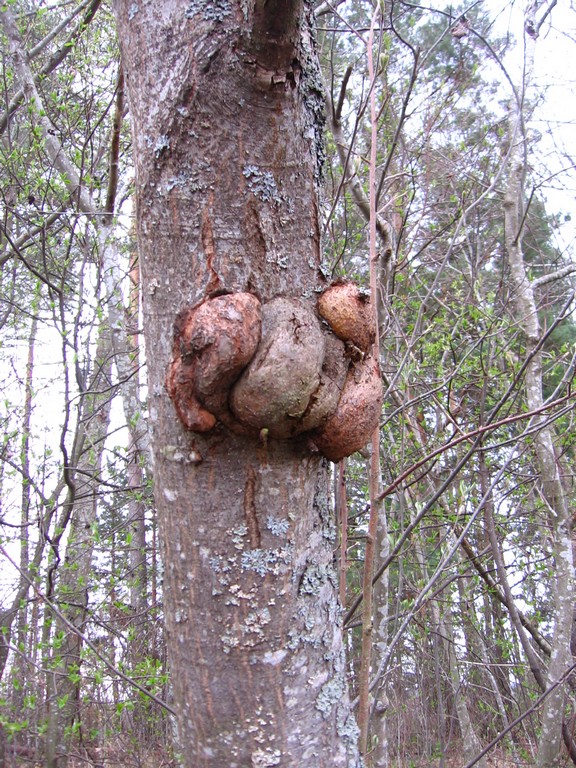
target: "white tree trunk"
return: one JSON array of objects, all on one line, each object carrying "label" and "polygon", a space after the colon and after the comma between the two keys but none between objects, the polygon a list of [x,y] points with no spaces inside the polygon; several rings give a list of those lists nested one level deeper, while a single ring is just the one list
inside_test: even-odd
[{"label": "white tree trunk", "polygon": [[[544,403],[542,379],[542,352],[539,346],[541,330],[533,287],[529,280],[523,254],[522,239],[525,220],[525,182],[527,171],[527,139],[524,107],[531,85],[537,29],[536,13],[541,3],[532,3],[526,12],[525,29],[526,53],[524,83],[510,118],[511,143],[504,203],[505,237],[511,287],[517,323],[523,332],[526,348],[525,386],[528,411],[539,411]],[[554,602],[554,622],[551,657],[546,684],[548,688],[559,681],[572,664],[570,641],[574,600],[574,567],[569,510],[554,446],[555,433],[552,427],[545,424],[545,416],[534,417],[534,423],[543,422],[535,436],[534,447],[542,496],[548,509],[548,521],[552,536],[555,569]],[[565,689],[559,684],[545,699],[542,714],[542,730],[539,743],[538,768],[551,768],[559,764],[564,720]]]}]

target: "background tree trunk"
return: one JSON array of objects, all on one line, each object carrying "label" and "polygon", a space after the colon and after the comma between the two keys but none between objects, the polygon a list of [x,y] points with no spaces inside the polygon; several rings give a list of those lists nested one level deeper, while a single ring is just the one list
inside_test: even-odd
[{"label": "background tree trunk", "polygon": [[327,462],[311,454],[305,439],[282,443],[235,436],[218,427],[203,437],[184,430],[165,391],[164,381],[171,356],[175,314],[217,292],[251,291],[263,302],[280,295],[315,301],[315,291],[325,284],[321,272],[316,193],[322,159],[322,97],[307,3],[210,3],[202,1],[152,4],[115,3],[129,96],[135,147],[138,237],[141,254],[155,489],[164,548],[166,620],[174,693],[180,717],[180,737],[188,766],[292,765],[329,766],[357,765],[356,726],[349,713],[335,576],[332,563],[335,531],[328,500]]},{"label": "background tree trunk", "polygon": [[[570,646],[574,599],[574,562],[572,536],[572,521],[556,454],[554,429],[546,424],[544,416],[535,416],[534,425],[542,424],[534,436],[534,450],[538,472],[537,487],[548,511],[555,575],[552,647],[546,682],[547,687],[556,685],[543,702],[542,729],[538,753],[538,768],[552,768],[561,762],[562,734],[574,760],[576,757],[576,748],[571,730],[565,720],[565,686],[559,683],[574,662]],[[511,146],[504,202],[505,239],[511,286],[517,322],[524,336],[526,349],[525,386],[528,411],[541,411],[545,401],[543,390],[543,361],[541,339],[542,334],[533,286],[528,276],[523,251],[524,227],[529,203],[526,199],[525,181],[528,168],[528,140],[526,132],[527,115],[525,111],[526,95],[532,90],[535,44],[541,22],[548,12],[545,3],[533,2],[527,6],[525,18],[525,74],[518,100],[509,120]]]},{"label": "background tree trunk", "polygon": [[98,521],[97,502],[105,440],[109,427],[111,404],[109,393],[111,381],[112,353],[109,329],[105,325],[101,329],[94,361],[94,370],[80,408],[80,422],[83,426],[81,454],[76,468],[77,494],[72,514],[64,564],[59,573],[59,582],[55,597],[61,613],[54,617],[54,633],[59,642],[54,649],[47,674],[48,722],[46,745],[46,765],[50,768],[65,768],[70,754],[74,723],[80,727],[80,687],[82,660],[82,639],[88,612],[95,529]]}]

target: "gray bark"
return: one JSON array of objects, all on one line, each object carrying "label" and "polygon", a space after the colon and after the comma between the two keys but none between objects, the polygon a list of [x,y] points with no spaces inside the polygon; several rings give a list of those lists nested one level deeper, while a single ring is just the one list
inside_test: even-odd
[{"label": "gray bark", "polygon": [[314,303],[316,290],[325,284],[320,269],[317,187],[320,171],[323,102],[306,4],[289,2],[269,13],[265,2],[172,2],[115,3],[129,96],[135,151],[138,234],[141,255],[155,491],[164,551],[168,646],[185,763],[189,766],[358,766],[355,725],[349,711],[335,574],[331,563],[335,529],[329,508],[327,463],[311,452],[305,437],[284,441],[233,435],[220,425],[201,436],[184,429],[164,388],[177,314],[218,293],[247,291],[264,301],[280,295]]}]

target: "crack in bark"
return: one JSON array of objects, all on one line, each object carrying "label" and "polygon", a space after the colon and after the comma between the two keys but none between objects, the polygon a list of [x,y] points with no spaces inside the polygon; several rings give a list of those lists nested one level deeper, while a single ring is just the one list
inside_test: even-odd
[{"label": "crack in bark", "polygon": [[261,535],[256,511],[255,498],[256,476],[255,470],[252,466],[248,466],[247,474],[247,478],[244,490],[244,511],[251,549],[256,549],[260,548],[261,542]]},{"label": "crack in bark", "polygon": [[201,221],[201,232],[202,244],[206,259],[206,266],[210,273],[210,278],[206,290],[206,295],[211,294],[221,288],[220,280],[219,276],[214,267],[214,261],[216,254],[214,236],[211,218],[207,206],[202,210]]}]

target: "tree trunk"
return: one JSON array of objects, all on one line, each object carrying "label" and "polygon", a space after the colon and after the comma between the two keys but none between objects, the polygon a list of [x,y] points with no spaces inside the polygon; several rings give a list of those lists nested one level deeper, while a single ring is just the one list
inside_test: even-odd
[{"label": "tree trunk", "polygon": [[[461,675],[455,650],[455,638],[449,612],[442,614],[440,604],[436,601],[431,601],[432,610],[438,623],[439,633],[443,640],[448,661],[448,674],[451,685],[455,708],[462,738],[463,759],[467,763],[473,760],[482,751],[482,746],[473,724],[465,697],[465,685]],[[485,756],[477,759],[477,765],[481,768],[486,768],[488,764]]]},{"label": "tree trunk", "polygon": [[[31,322],[28,343],[28,356],[26,370],[24,408],[20,453],[22,466],[21,524],[22,528],[20,547],[20,573],[26,575],[29,571],[30,549],[29,535],[31,498],[31,491],[29,479],[31,477],[30,456],[31,425],[33,406],[33,395],[34,361],[38,322],[35,314]],[[27,662],[25,652],[14,656],[13,678],[21,684],[13,687],[12,703],[15,712],[21,711],[24,703],[25,682],[28,678],[26,671]],[[29,608],[27,596],[22,600],[19,608],[16,626],[16,640],[17,646],[22,652],[26,646],[27,625],[29,617]]]},{"label": "tree trunk", "polygon": [[[145,420],[141,418],[140,398],[138,396],[140,359],[137,335],[132,335],[127,342],[132,351],[130,358],[132,373],[131,379],[137,395],[128,402],[138,402],[137,413],[127,414],[128,420],[138,415],[138,423],[130,426],[131,443],[131,453],[128,465],[128,483],[132,491],[129,504],[131,543],[129,556],[131,573],[130,596],[130,603],[136,615],[136,623],[137,631],[141,632],[144,617],[148,610],[148,573],[146,555],[146,505],[142,498],[146,479],[142,464],[149,463],[149,450]],[[134,245],[130,261],[130,284],[129,306],[127,314],[127,323],[134,329],[138,328],[140,283],[139,264],[137,249]],[[142,638],[140,645],[144,646],[149,638]]]},{"label": "tree trunk", "polygon": [[109,428],[111,405],[110,390],[112,359],[112,347],[109,330],[104,327],[100,332],[91,379],[81,405],[79,422],[83,425],[83,449],[75,474],[78,483],[77,494],[71,519],[64,566],[60,569],[56,600],[66,623],[58,616],[54,617],[55,634],[60,640],[53,652],[47,677],[48,705],[48,725],[46,743],[46,765],[50,768],[64,768],[68,763],[74,723],[80,720],[80,671],[82,663],[82,635],[87,617],[91,570],[93,566],[94,527],[97,522],[97,505],[101,467],[105,438]]},{"label": "tree trunk", "polygon": [[[574,565],[571,532],[571,518],[555,453],[552,429],[544,426],[535,434],[534,443],[540,485],[550,513],[549,521],[552,537],[555,568],[554,613],[554,625],[551,660],[548,672],[547,686],[555,684],[562,678],[572,664],[570,643],[574,595]],[[540,333],[532,289],[527,278],[522,258],[521,241],[519,231],[520,207],[514,211],[509,196],[506,201],[507,237],[507,248],[511,274],[511,282],[516,294],[519,321],[526,335],[527,351],[531,358],[526,367],[526,393],[528,410],[541,409],[544,402],[542,390],[542,351],[536,351]],[[565,704],[565,693],[563,685],[558,685],[545,699],[542,716],[542,733],[539,746],[538,765],[542,768],[550,768],[559,764]],[[510,220],[516,224],[515,231],[510,225]],[[514,174],[521,172],[519,166]],[[572,738],[568,731],[568,741]]]},{"label": "tree trunk", "polygon": [[[375,631],[374,666],[378,668],[388,652],[390,613],[389,573],[387,569],[377,582],[374,588],[374,619]],[[390,763],[388,726],[387,712],[389,704],[387,692],[388,681],[385,677],[374,694],[375,698],[374,712],[372,720],[372,729],[376,739],[373,747],[374,753],[372,757],[373,765],[379,768],[383,768]],[[390,542],[386,507],[382,503],[380,510],[378,530],[376,570],[388,558],[390,551]]]},{"label": "tree trunk", "polygon": [[[574,565],[571,532],[571,517],[554,445],[554,428],[546,424],[545,416],[534,417],[533,424],[542,426],[534,435],[534,450],[538,475],[537,482],[549,512],[549,522],[553,547],[555,570],[552,652],[545,687],[556,686],[545,699],[542,712],[542,732],[540,738],[538,757],[538,768],[552,768],[562,761],[561,746],[563,737],[573,759],[576,760],[576,747],[571,731],[565,722],[565,687],[559,683],[573,662],[570,644],[574,599]],[[504,202],[505,235],[507,259],[510,272],[510,282],[517,322],[523,333],[526,347],[525,383],[527,410],[536,412],[542,409],[544,403],[542,350],[540,344],[541,331],[534,290],[528,276],[523,254],[523,230],[525,222],[525,182],[528,169],[527,155],[526,116],[523,112],[527,92],[532,86],[535,41],[540,24],[535,15],[543,4],[534,2],[527,7],[525,21],[526,65],[521,95],[510,119],[511,146]],[[549,10],[544,7],[544,19]]]},{"label": "tree trunk", "polygon": [[138,236],[141,256],[155,491],[163,540],[168,646],[184,756],[187,766],[358,766],[356,725],[350,717],[333,558],[335,528],[329,505],[327,463],[310,449],[307,439],[273,440],[263,428],[260,438],[233,434],[219,424],[202,436],[183,428],[163,385],[171,358],[176,315],[219,293],[249,292],[264,302],[281,295],[314,304],[316,290],[323,287],[317,209],[317,191],[322,155],[322,100],[307,3],[174,1],[161,4],[116,2],[118,25],[129,96],[135,152]]},{"label": "tree trunk", "polygon": [[[465,687],[460,670],[455,649],[455,638],[449,611],[437,599],[431,599],[429,604],[437,634],[441,644],[444,648],[444,656],[447,662],[447,667],[444,671],[449,682],[456,715],[462,739],[463,758],[467,763],[481,752],[482,746],[473,724],[465,697]],[[428,571],[426,545],[419,537],[415,543],[416,555],[423,579],[423,583],[427,583],[430,577]],[[487,768],[486,757],[481,757],[477,762],[480,768]],[[444,723],[440,723],[440,728],[444,727]]]}]

